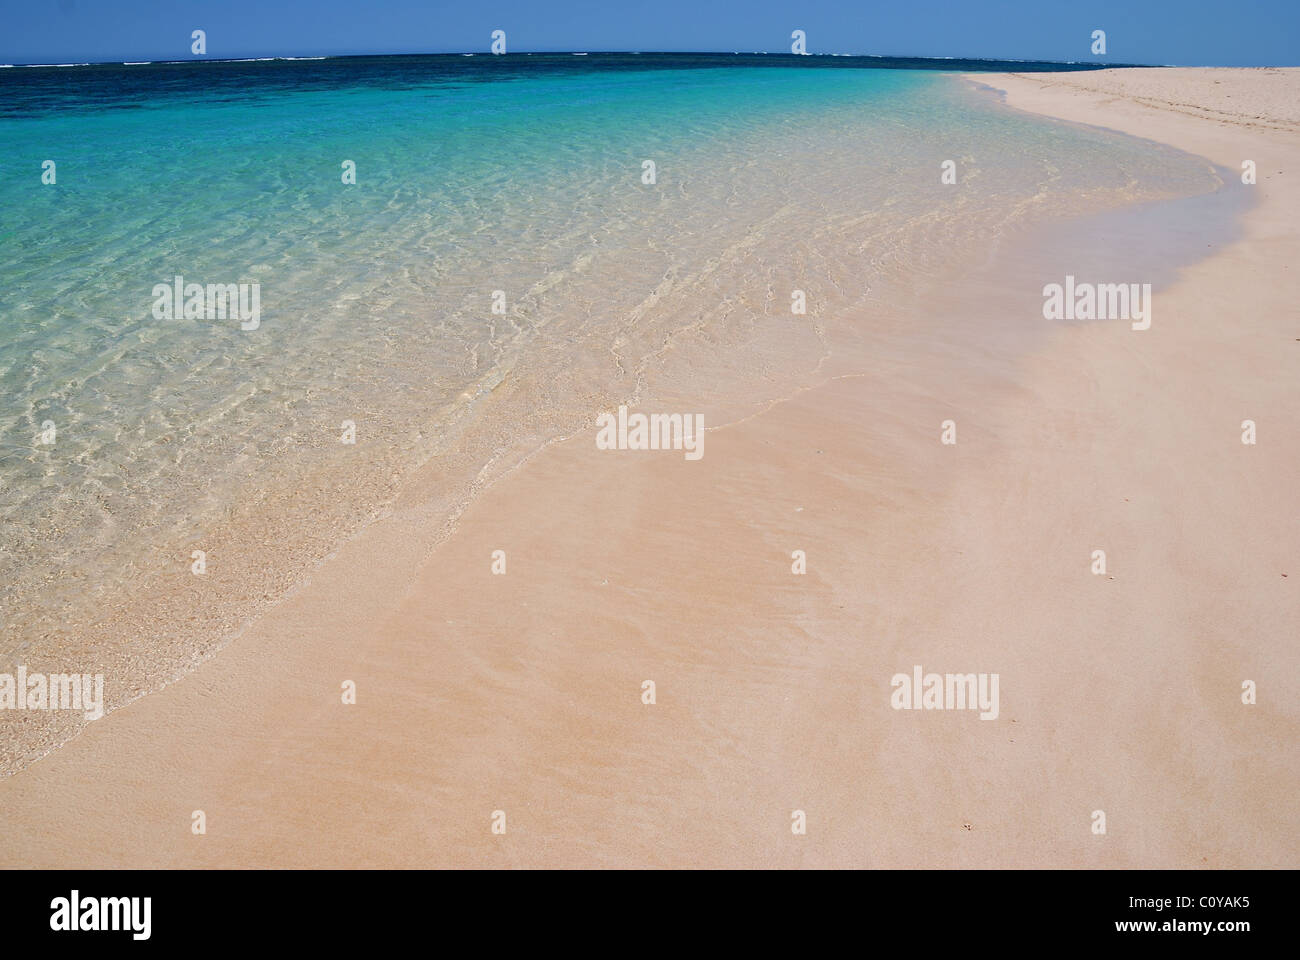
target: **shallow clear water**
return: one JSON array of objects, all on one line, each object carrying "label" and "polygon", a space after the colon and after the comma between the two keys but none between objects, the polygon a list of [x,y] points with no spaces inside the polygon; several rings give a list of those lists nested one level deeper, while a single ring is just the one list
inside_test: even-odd
[{"label": "shallow clear water", "polygon": [[[138,694],[210,650],[397,493],[402,474],[421,462],[443,463],[450,508],[489,461],[579,426],[620,401],[666,395],[697,400],[731,386],[784,383],[815,369],[839,329],[871,324],[882,290],[942,274],[945,264],[1021,223],[1215,188],[1205,162],[1143,142],[1014,114],[942,73],[698,58],[431,57],[0,71],[0,618],[0,669],[20,660],[108,668],[111,700]],[[245,332],[236,320],[155,320],[153,287],[179,274],[189,283],[260,283],[261,327]],[[193,578],[189,558],[197,548],[209,553],[209,574]],[[791,317],[790,290],[807,291],[809,316]],[[940,183],[942,161],[955,161],[959,184]],[[57,162],[57,184],[40,183],[45,159]],[[340,443],[343,421],[356,422],[357,444]],[[342,161],[355,161],[357,184],[341,183]],[[492,313],[492,291],[505,292],[506,313]],[[642,183],[644,160],[655,162],[657,183]],[[47,421],[58,431],[54,444],[39,442]]]}]

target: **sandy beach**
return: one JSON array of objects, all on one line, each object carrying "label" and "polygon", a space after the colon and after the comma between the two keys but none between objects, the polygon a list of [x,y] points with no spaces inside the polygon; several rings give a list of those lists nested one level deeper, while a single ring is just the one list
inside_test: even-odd
[{"label": "sandy beach", "polygon": [[[447,538],[435,464],[404,489],[394,509],[318,567],[308,581],[190,675],[93,723],[62,747],[0,784],[0,865],[8,867],[942,867],[1243,868],[1300,866],[1300,695],[1300,510],[1297,506],[1300,213],[1300,69],[1169,69],[970,77],[1005,94],[1007,107],[1159,141],[1237,172],[1254,160],[1258,178],[1238,236],[1156,290],[1151,329],[1111,321],[1052,323],[1028,314],[1032,339],[976,334],[1007,319],[957,288],[924,309],[969,321],[949,338],[920,325],[894,354],[847,348],[826,359],[817,382],[762,403],[704,406],[705,454],[597,450],[593,429],[550,444],[499,476],[491,471]],[[893,710],[890,679],[918,665],[931,672],[999,675],[999,712]],[[701,410],[676,379],[650,391],[648,411]],[[1022,290],[1017,300],[1041,305],[1041,286],[1070,272],[1063,262]],[[1255,421],[1258,442],[1242,444],[1242,421]],[[1092,573],[1094,550],[1105,550],[1106,574]],[[945,420],[955,422],[956,444],[940,442]],[[793,552],[806,554],[807,573],[792,574]],[[1243,681],[1254,681],[1257,703],[1242,703]]]}]

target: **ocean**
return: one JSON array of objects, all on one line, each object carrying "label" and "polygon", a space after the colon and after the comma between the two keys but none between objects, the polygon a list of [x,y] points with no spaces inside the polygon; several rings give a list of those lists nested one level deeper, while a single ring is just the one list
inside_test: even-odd
[{"label": "ocean", "polygon": [[[1031,225],[1214,192],[1222,182],[1207,162],[1150,142],[1014,113],[955,74],[972,70],[1027,69],[1025,64],[883,62],[877,58],[598,54],[481,55],[0,69],[0,666],[105,674],[109,710],[184,674],[297,585],[346,538],[399,501],[414,470],[434,471],[420,495],[450,523],[481,486],[549,441],[590,427],[601,412],[655,401],[687,411],[728,396],[756,402],[815,376],[838,347],[885,320],[896,291],[943,285],[954,267]],[[253,328],[236,317],[159,317],[157,287],[256,284],[260,312]],[[0,715],[0,769],[15,770],[81,728],[81,715]],[[791,311],[798,290],[807,312]]]}]

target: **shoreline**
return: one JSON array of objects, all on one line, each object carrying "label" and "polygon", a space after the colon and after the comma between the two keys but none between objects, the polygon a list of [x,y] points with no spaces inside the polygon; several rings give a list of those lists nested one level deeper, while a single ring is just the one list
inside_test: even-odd
[{"label": "shoreline", "polygon": [[[754,116],[700,97],[737,136],[671,144],[676,182],[658,195],[620,190],[605,158],[624,135],[592,119],[582,149],[599,189],[542,174],[557,156],[538,143],[518,187],[551,185],[529,230],[542,244],[495,245],[491,231],[474,230],[457,251],[452,221],[431,223],[445,239],[434,259],[420,254],[429,211],[406,218],[412,243],[390,250],[376,233],[392,212],[355,210],[348,218],[376,254],[364,269],[337,262],[337,245],[318,246],[273,222],[277,203],[253,204],[248,216],[282,249],[305,257],[280,294],[299,314],[320,316],[305,338],[270,310],[263,340],[218,329],[158,327],[145,316],[87,339],[61,313],[59,345],[101,378],[51,406],[38,398],[31,412],[52,415],[95,496],[79,496],[66,449],[22,451],[14,463],[37,477],[4,482],[6,515],[34,522],[13,525],[1,556],[0,661],[57,672],[67,664],[105,676],[108,711],[174,682],[236,637],[391,504],[422,463],[433,461],[438,481],[425,487],[454,516],[482,469],[500,473],[511,456],[582,428],[595,411],[635,400],[647,373],[687,400],[727,393],[738,411],[806,380],[823,357],[826,322],[874,308],[867,291],[889,304],[888,278],[902,274],[905,285],[1004,229],[1003,221],[1048,215],[1085,191],[1055,190],[1045,164],[1021,161],[1006,145],[1049,129],[1001,110],[948,76],[839,70],[802,98],[796,84]],[[958,137],[987,147],[981,188],[955,199],[925,176],[896,195],[881,188],[897,174],[846,145],[874,127],[868,105],[901,92],[905,102],[935,110],[973,108],[1003,130],[1000,136]],[[82,722],[66,711],[0,718],[0,776],[75,735]],[[1064,138],[1111,155],[1093,186],[1119,204],[1132,193],[1118,176],[1121,150],[1078,135]],[[792,327],[773,294],[796,277],[807,287],[811,312]],[[470,279],[490,274],[515,296],[505,315],[491,315]],[[915,158],[906,166],[920,173],[935,142],[919,125],[888,151]],[[40,350],[36,304],[0,365],[17,371],[9,356]],[[786,147],[779,123],[801,102],[813,105],[803,143]],[[118,418],[91,422],[75,412],[98,391],[112,396]],[[705,85],[746,103],[754,88],[734,75]],[[300,283],[313,273],[349,278],[324,296]],[[836,195],[861,186],[869,197],[841,211]],[[337,216],[357,193],[316,197]],[[1153,158],[1141,168],[1158,191],[1168,179]],[[117,289],[142,263],[124,264],[101,290]],[[357,444],[341,445],[336,429],[358,422]],[[234,247],[222,256],[223,271],[244,269]],[[120,383],[119,369],[149,370],[134,384]],[[196,549],[210,561],[201,577],[190,574]],[[818,146],[838,130],[844,139],[829,155]],[[992,210],[992,226],[967,211],[976,204]],[[493,222],[509,204],[466,221]],[[176,232],[182,247],[206,226]],[[653,130],[652,118],[638,115],[639,136]],[[1052,133],[1047,147],[1073,157]],[[341,103],[332,114],[336,126],[351,108]],[[472,184],[472,159],[458,177]],[[548,236],[544,223],[571,225]],[[616,96],[603,109],[617,121]],[[573,200],[585,211],[568,220]]]},{"label": "shoreline", "polygon": [[[203,437],[187,429],[183,397],[169,393],[170,428],[141,423],[145,438],[116,449],[117,440],[86,431],[83,440],[146,474],[155,452],[177,447],[178,465],[146,482],[131,476],[110,508],[104,553],[94,537],[71,535],[103,520],[93,504],[36,503],[12,516],[39,510],[24,547],[9,549],[0,658],[56,671],[67,661],[106,677],[105,708],[110,712],[167,686],[225,647],[311,576],[336,549],[394,506],[413,483],[426,552],[431,551],[481,485],[551,440],[581,431],[596,410],[638,401],[644,388],[696,405],[725,400],[724,418],[746,415],[773,398],[816,381],[842,334],[866,357],[905,349],[894,336],[913,337],[916,319],[898,306],[913,291],[992,253],[1024,223],[1065,218],[1075,211],[1181,194],[1199,180],[1196,158],[1023,120],[953,77],[893,72],[890,84],[935,90],[921,99],[935,109],[971,110],[1001,130],[1001,138],[973,136],[989,153],[966,172],[982,189],[953,193],[922,174],[942,135],[896,146],[922,180],[909,186],[903,212],[890,213],[894,198],[883,194],[839,212],[832,184],[857,187],[861,155],[842,146],[828,158],[796,150],[781,172],[793,185],[770,192],[771,174],[714,175],[715,162],[767,153],[773,143],[760,126],[738,158],[703,145],[681,186],[693,196],[749,195],[734,213],[746,230],[692,202],[649,215],[635,203],[593,224],[590,243],[562,243],[543,280],[525,275],[527,294],[484,334],[462,330],[466,303],[439,320],[444,303],[429,306],[435,329],[399,307],[394,328],[409,338],[403,361],[371,359],[346,381],[388,380],[409,403],[321,386],[301,367],[286,379],[305,384],[282,393],[255,345],[227,340],[252,379],[226,392],[216,414],[197,401]],[[0,719],[0,775],[9,775],[73,736],[83,723],[65,710]],[[630,251],[641,231],[657,238],[710,225],[713,239],[650,262]],[[863,101],[826,108],[824,134],[861,132]],[[774,292],[787,283],[808,286],[810,313],[791,327]],[[377,317],[336,321],[349,336],[382,344],[392,335]],[[328,426],[356,415],[358,406],[369,411],[355,446],[340,446]],[[1061,167],[1017,158],[1007,146],[1041,141]],[[205,460],[213,445],[232,441],[245,473]],[[339,330],[316,330],[317,344],[299,351],[299,360],[319,348],[329,368]],[[200,476],[208,478],[200,509],[179,527],[170,518],[189,514],[185,496]],[[439,366],[464,337],[474,373]],[[264,425],[282,400],[299,412],[269,437]],[[990,201],[988,223],[968,211],[985,191],[1016,202]],[[189,573],[195,547],[212,561],[201,578]],[[430,534],[427,507],[436,497],[446,520]],[[1099,150],[1102,175],[1091,178],[1081,157]],[[1126,153],[1139,171],[1127,185],[1117,176]],[[1062,168],[1074,171],[1073,188],[1058,189]],[[858,90],[871,104],[879,88],[868,81]],[[149,503],[160,526],[140,525]],[[48,546],[37,539],[47,529],[60,538]],[[579,304],[576,321],[565,310],[569,300]],[[410,276],[399,256],[392,273]],[[133,358],[151,364],[150,346]]]},{"label": "shoreline", "polygon": [[[0,784],[0,804],[24,825],[0,842],[3,863],[179,865],[683,865],[961,865],[1200,866],[1296,866],[1295,840],[1285,828],[1297,778],[1285,746],[1298,727],[1282,677],[1296,677],[1285,615],[1295,576],[1264,585],[1199,556],[1197,534],[1234,545],[1233,523],[1265,538],[1259,563],[1287,572],[1287,527],[1267,512],[1286,502],[1286,464],[1297,459],[1277,420],[1294,397],[1278,347],[1237,337],[1224,351],[1220,325],[1199,305],[1251,293],[1267,315],[1259,326],[1280,343],[1285,291],[1261,289],[1259,276],[1294,262],[1296,196],[1260,165],[1261,202],[1246,215],[1243,238],[1190,268],[1170,288],[1159,340],[1135,343],[1102,324],[1049,330],[1008,379],[980,364],[952,382],[874,383],[860,375],[830,379],[711,433],[701,463],[598,456],[586,437],[550,443],[493,483],[434,554],[409,528],[438,479],[431,474],[360,538],[253,628],[261,638],[230,644],[200,669],[89,728],[53,754]],[[901,723],[876,681],[913,666],[1002,673],[1006,699],[998,722]],[[1214,413],[1216,375],[1273,420],[1244,504],[1215,439],[1179,425],[1184,412]],[[1146,107],[1110,107],[1021,78],[978,75],[1008,86],[1008,102],[1156,139]],[[1160,130],[1165,142],[1231,167],[1241,128],[1206,135],[1183,115]],[[1274,615],[1259,644],[1214,649],[1262,615],[1205,609],[1205,575]],[[1270,676],[1269,698],[1245,718],[1209,693],[1226,669]],[[1085,558],[1100,538],[1119,569],[1144,572],[1102,603]],[[1181,680],[1199,695],[1192,716],[1164,717],[1146,697]],[[1063,614],[1115,633],[1059,650]],[[942,409],[958,410],[960,444],[945,450],[934,438]],[[1086,817],[1098,805],[1114,811],[1111,843],[1098,847]],[[1227,809],[1247,813],[1205,841],[1195,825]],[[340,677],[358,682],[355,713],[335,707]],[[796,545],[809,554],[809,577],[792,583],[788,555]],[[202,807],[213,825],[206,839],[189,835],[189,812]],[[511,843],[486,831],[493,810],[508,810]],[[508,550],[509,574],[493,577],[487,561],[495,543]],[[1183,755],[1209,730],[1220,751],[1208,757]],[[792,809],[808,810],[809,836],[790,836]],[[657,677],[659,703],[640,703],[640,682]],[[1264,144],[1297,135],[1289,128],[1247,134]],[[1158,633],[1148,644],[1124,634],[1135,621]],[[1163,735],[1150,745],[1130,742],[1141,723]],[[1142,398],[1152,409],[1136,416],[1114,397]],[[1099,477],[1077,448],[1106,452]],[[1155,653],[1173,661],[1160,676],[1145,661]],[[418,667],[428,686],[402,683]],[[1169,804],[1192,784],[1193,802]],[[368,639],[359,659],[351,637]]]}]

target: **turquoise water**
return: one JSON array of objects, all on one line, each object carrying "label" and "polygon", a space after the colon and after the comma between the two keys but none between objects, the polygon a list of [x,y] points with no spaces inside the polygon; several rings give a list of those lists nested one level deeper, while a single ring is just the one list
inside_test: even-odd
[{"label": "turquoise water", "polygon": [[[1023,222],[1211,189],[1214,176],[1196,159],[1121,137],[1037,121],[999,108],[952,77],[927,71],[758,65],[697,56],[643,69],[630,57],[478,57],[0,70],[0,518],[0,667],[78,652],[78,670],[105,667],[118,700],[166,679],[220,642],[397,493],[403,475],[420,462],[442,464],[448,509],[472,492],[474,476],[491,460],[578,427],[621,402],[668,394],[696,401],[729,385],[795,380],[818,364],[837,325],[870,324],[872,299]],[[188,282],[260,284],[261,326],[243,331],[236,320],[155,320],[153,288],[179,274]],[[810,314],[792,323],[789,290],[806,290]],[[203,549],[210,559],[204,578],[191,574],[191,554]],[[940,184],[940,163],[957,164],[959,185]],[[57,183],[41,183],[42,161],[56,161]],[[340,443],[345,420],[357,424],[357,444]],[[346,160],[355,162],[356,184],[340,182]],[[645,160],[655,162],[656,183],[642,182]],[[505,313],[492,313],[495,290],[505,293]]]}]

